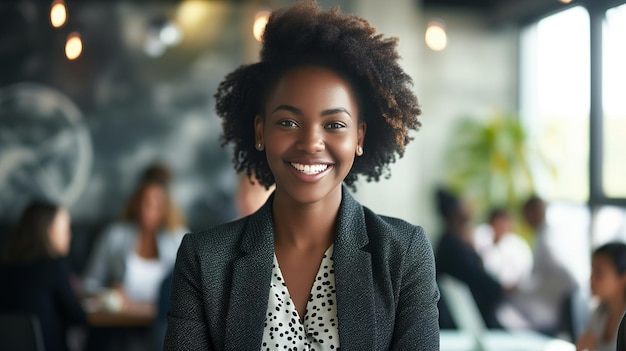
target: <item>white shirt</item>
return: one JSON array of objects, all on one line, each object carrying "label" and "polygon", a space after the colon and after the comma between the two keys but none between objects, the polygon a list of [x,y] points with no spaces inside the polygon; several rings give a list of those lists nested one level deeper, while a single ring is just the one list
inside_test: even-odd
[{"label": "white shirt", "polygon": [[304,318],[302,322],[293,302],[290,296],[275,255],[272,271],[271,284],[261,347],[260,351],[281,350],[305,351],[314,350],[318,351],[339,350],[338,320],[337,316],[335,283],[333,265],[333,245],[324,253],[324,255],[310,294]]},{"label": "white shirt", "polygon": [[589,318],[585,332],[590,332],[594,334],[596,338],[596,349],[590,351],[613,351],[616,349],[617,341],[618,328],[615,329],[610,340],[603,340],[603,335],[607,320],[609,316],[609,311],[607,306],[601,303],[595,308],[595,309]]},{"label": "white shirt", "polygon": [[126,272],[124,276],[123,283],[124,290],[128,298],[133,301],[140,302],[156,302],[161,285],[165,276],[168,272],[169,267],[158,259],[147,259],[140,257],[134,250],[129,253],[126,262]]},{"label": "white shirt", "polygon": [[576,287],[576,282],[569,272],[557,259],[549,243],[550,232],[546,227],[537,232],[533,252],[533,268],[530,276],[519,285],[517,290],[511,296],[512,303],[524,313],[534,329],[551,331],[558,329],[562,311],[562,307],[566,298]]},{"label": "white shirt", "polygon": [[494,243],[494,233],[490,226],[485,224],[478,227],[474,234],[474,245],[477,252],[482,259],[484,267],[500,284],[506,287],[514,287],[529,276],[531,272],[533,264],[533,257],[529,246],[525,241],[515,234],[511,233],[507,233],[496,243]]}]

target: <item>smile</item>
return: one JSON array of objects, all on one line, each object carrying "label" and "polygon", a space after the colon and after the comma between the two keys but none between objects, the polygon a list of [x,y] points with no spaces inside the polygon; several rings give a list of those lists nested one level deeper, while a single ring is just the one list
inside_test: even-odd
[{"label": "smile", "polygon": [[320,173],[324,171],[328,168],[328,164],[319,164],[307,165],[291,162],[293,163],[290,163],[292,167],[301,172],[308,175],[312,175]]}]

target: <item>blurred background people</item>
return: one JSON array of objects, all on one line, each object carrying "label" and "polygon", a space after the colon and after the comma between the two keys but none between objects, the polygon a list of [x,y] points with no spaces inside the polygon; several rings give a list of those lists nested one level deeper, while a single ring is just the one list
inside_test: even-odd
[{"label": "blurred background people", "polygon": [[519,284],[517,289],[511,296],[511,302],[525,317],[532,329],[548,335],[555,336],[561,331],[565,331],[575,338],[579,327],[575,326],[581,318],[580,306],[574,306],[581,303],[576,299],[574,294],[577,290],[577,285],[575,280],[569,272],[557,259],[549,244],[550,229],[546,220],[546,204],[542,199],[536,196],[532,196],[524,202],[522,209],[522,217],[531,229],[533,265],[530,275]]},{"label": "blurred background people", "polygon": [[576,343],[577,351],[612,351],[616,350],[618,327],[626,309],[626,244],[621,242],[610,242],[599,247],[592,253],[592,266],[590,283],[593,296],[598,299],[598,304],[589,318],[585,332],[579,337]]},{"label": "blurred background people", "polygon": [[173,202],[168,191],[168,184],[171,178],[169,168],[156,163],[146,170],[124,209],[120,221],[112,224],[103,232],[94,247],[83,281],[85,293],[98,293],[106,289],[112,288],[119,292],[124,301],[143,303],[155,303],[161,283],[173,266],[179,244],[187,230],[183,217]]},{"label": "blurred background people", "polygon": [[107,350],[153,350],[154,340],[158,339],[158,316],[161,291],[164,287],[175,262],[177,251],[184,234],[188,232],[183,216],[172,201],[168,187],[171,180],[171,172],[166,166],[156,163],[146,169],[123,211],[120,220],[108,226],[98,239],[93,249],[83,280],[84,293],[103,296],[104,307],[113,311],[128,310],[153,312],[155,316],[153,327],[109,330],[101,328],[91,328],[86,344],[88,349]]},{"label": "blurred background people", "polygon": [[254,175],[249,177],[245,173],[239,174],[239,180],[237,188],[236,199],[237,212],[239,217],[244,217],[253,213],[264,204],[276,186],[273,185],[268,189],[258,183]]},{"label": "blurred background people", "polygon": [[41,325],[45,351],[68,350],[67,335],[68,328],[72,325],[85,324],[86,318],[73,284],[73,276],[64,258],[69,254],[71,235],[69,214],[67,210],[54,204],[36,201],[30,204],[22,214],[12,234],[3,245],[0,254],[0,280],[3,286],[0,290],[0,313],[25,313],[37,316]]},{"label": "blurred background people", "polygon": [[524,316],[511,302],[511,296],[515,294],[520,283],[529,277],[532,267],[532,254],[528,244],[520,237],[512,232],[513,222],[510,214],[506,209],[499,207],[494,207],[489,214],[487,223],[479,225],[473,232],[473,244],[482,261],[485,270],[496,279],[505,291],[503,303],[498,308],[496,314],[499,321],[506,329],[528,329],[532,327]]},{"label": "blurred background people", "polygon": [[[445,275],[449,275],[461,281],[467,285],[471,292],[487,328],[503,328],[496,316],[496,312],[504,296],[504,292],[499,282],[484,269],[480,257],[474,249],[472,241],[471,212],[466,202],[444,189],[438,189],[436,195],[437,208],[444,222],[444,230],[436,247],[435,258],[438,278]],[[440,328],[445,329],[457,329],[443,295],[439,305],[440,311]]]},{"label": "blurred background people", "polygon": [[506,209],[502,208],[494,208],[489,215],[487,223],[477,227],[474,233],[473,240],[473,245],[480,256],[485,268],[506,290],[514,290],[520,282],[528,277],[532,268],[532,255],[528,244],[516,234],[512,233],[512,218]]},{"label": "blurred background people", "polygon": [[[236,198],[237,216],[240,218],[247,216],[257,211],[265,202],[275,188],[274,184],[268,189],[259,184],[254,176],[248,177],[244,172],[238,175],[238,182],[236,192]],[[164,280],[160,288],[158,302],[157,319],[155,325],[155,341],[154,350],[162,350],[167,324],[167,313],[169,309],[170,301],[172,274],[170,272]]]}]

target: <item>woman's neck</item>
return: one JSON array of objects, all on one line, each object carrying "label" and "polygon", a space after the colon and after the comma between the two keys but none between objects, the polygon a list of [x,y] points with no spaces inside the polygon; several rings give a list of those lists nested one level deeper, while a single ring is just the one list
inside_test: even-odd
[{"label": "woman's neck", "polygon": [[621,316],[626,308],[626,296],[620,296],[608,301],[606,301],[606,303],[609,309],[609,313],[612,315],[617,315]]},{"label": "woman's neck", "polygon": [[273,212],[275,236],[275,245],[284,245],[300,249],[316,248],[321,246],[328,247],[334,242],[335,234],[335,225],[342,197],[340,191],[316,203],[306,204],[297,203],[277,192],[273,204]]},{"label": "woman's neck", "polygon": [[148,230],[140,227],[139,237],[137,243],[136,251],[139,257],[150,259],[153,258],[158,258],[157,237],[157,230]]}]

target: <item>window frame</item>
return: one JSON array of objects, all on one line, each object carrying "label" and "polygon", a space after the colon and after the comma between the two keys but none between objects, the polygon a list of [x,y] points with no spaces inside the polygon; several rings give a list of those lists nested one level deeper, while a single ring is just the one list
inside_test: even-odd
[{"label": "window frame", "polygon": [[589,129],[589,196],[587,204],[592,214],[601,206],[617,206],[626,208],[626,197],[608,197],[603,190],[603,146],[602,142],[604,130],[603,121],[604,116],[603,105],[603,69],[602,65],[603,57],[603,26],[606,12],[612,8],[626,4],[626,0],[586,0],[582,1],[574,1],[556,11],[550,11],[521,24],[528,25],[536,23],[541,19],[576,6],[581,6],[586,9],[589,15],[590,34],[590,83],[589,92],[590,96]]},{"label": "window frame", "polygon": [[582,5],[588,10],[590,21],[590,107],[589,125],[590,129],[589,171],[589,197],[588,204],[592,212],[603,205],[626,207],[626,197],[610,197],[605,194],[603,187],[603,164],[604,160],[603,139],[604,130],[603,121],[604,116],[603,103],[603,26],[606,12],[612,8],[626,4],[626,0],[599,1],[595,2],[591,0]]}]

